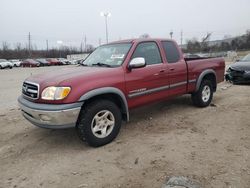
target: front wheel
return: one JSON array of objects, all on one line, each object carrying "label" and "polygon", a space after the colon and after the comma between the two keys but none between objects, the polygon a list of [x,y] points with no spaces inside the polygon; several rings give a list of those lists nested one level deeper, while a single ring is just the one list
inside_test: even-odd
[{"label": "front wheel", "polygon": [[198,91],[192,94],[192,98],[191,96],[194,105],[200,107],[204,107],[208,106],[211,102],[213,97],[213,89],[212,84],[210,80],[203,80],[200,86]]},{"label": "front wheel", "polygon": [[101,146],[107,144],[111,142],[115,139],[119,132],[121,126],[122,120],[121,112],[117,105],[111,101],[105,100],[97,100],[88,104],[82,108],[78,121],[76,128],[79,136],[81,140],[86,141],[91,146],[96,147]]}]

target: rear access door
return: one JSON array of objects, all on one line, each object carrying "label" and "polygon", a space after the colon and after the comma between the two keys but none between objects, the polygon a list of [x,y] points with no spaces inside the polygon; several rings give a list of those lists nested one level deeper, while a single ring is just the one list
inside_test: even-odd
[{"label": "rear access door", "polygon": [[184,94],[187,92],[187,76],[188,74],[187,69],[187,65],[181,54],[183,53],[177,48],[177,44],[175,42],[171,41],[162,41],[162,46],[164,50],[167,64],[168,75],[169,83],[169,96],[179,95]]}]

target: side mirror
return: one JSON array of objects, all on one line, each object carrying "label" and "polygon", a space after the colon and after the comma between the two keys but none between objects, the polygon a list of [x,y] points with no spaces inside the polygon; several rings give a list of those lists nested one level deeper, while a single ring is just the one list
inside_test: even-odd
[{"label": "side mirror", "polygon": [[131,70],[137,68],[141,68],[146,66],[145,58],[139,57],[132,59],[129,64],[128,69]]}]

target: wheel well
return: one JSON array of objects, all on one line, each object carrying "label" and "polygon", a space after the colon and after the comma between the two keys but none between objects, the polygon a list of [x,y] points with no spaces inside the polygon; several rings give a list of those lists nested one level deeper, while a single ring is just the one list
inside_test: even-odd
[{"label": "wheel well", "polygon": [[125,105],[123,101],[119,95],[111,93],[106,93],[108,94],[102,94],[92,97],[89,99],[87,99],[83,105],[89,104],[90,103],[96,100],[109,100],[115,103],[121,110],[123,120],[127,121],[127,110]]},{"label": "wheel well", "polygon": [[203,80],[208,80],[212,82],[213,91],[215,92],[217,88],[216,76],[214,74],[210,73],[206,75],[203,77]]}]

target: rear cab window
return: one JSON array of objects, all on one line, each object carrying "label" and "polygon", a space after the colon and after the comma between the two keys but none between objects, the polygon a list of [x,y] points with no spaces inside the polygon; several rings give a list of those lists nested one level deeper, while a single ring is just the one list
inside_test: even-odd
[{"label": "rear cab window", "polygon": [[170,41],[162,41],[162,44],[166,57],[168,63],[177,63],[180,59],[180,53],[174,42]]}]

